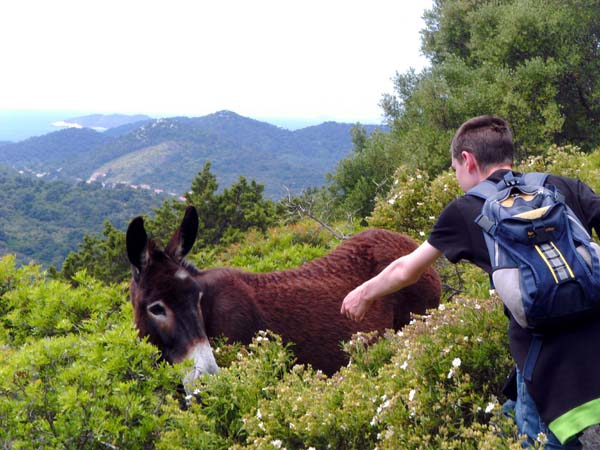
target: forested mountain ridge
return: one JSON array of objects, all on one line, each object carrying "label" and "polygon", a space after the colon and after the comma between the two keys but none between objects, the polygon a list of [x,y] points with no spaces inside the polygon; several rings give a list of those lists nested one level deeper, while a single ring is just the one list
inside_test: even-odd
[{"label": "forested mountain ridge", "polygon": [[[230,186],[240,175],[265,185],[266,197],[281,197],[285,187],[292,189],[320,186],[325,183],[326,174],[334,170],[337,163],[350,153],[352,146],[350,131],[354,125],[331,122],[293,131],[241,116],[228,110],[196,118],[178,117],[146,121],[130,124],[101,133],[87,128],[62,130],[42,136],[3,146],[0,151],[0,162],[21,170],[26,169],[39,173],[52,174],[56,177],[84,180],[92,178],[107,183],[142,184],[179,194],[184,191],[206,161],[211,161],[220,186]],[[367,133],[371,133],[376,126],[365,126]]]},{"label": "forested mountain ridge", "polygon": [[18,262],[27,263],[33,260],[44,265],[52,264],[59,267],[68,253],[75,250],[85,234],[94,235],[99,234],[102,229],[104,221],[108,221],[117,228],[124,229],[131,218],[137,215],[147,213],[164,202],[164,197],[158,196],[144,190],[136,190],[123,186],[112,189],[103,189],[99,183],[80,183],[76,184],[59,181],[47,181],[26,175],[21,175],[11,169],[0,166],[0,256],[10,253],[16,254]]}]

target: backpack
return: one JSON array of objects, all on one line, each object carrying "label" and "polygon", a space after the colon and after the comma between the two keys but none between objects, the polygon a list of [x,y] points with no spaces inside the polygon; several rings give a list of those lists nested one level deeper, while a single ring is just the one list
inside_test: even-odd
[{"label": "backpack", "polygon": [[509,171],[498,184],[486,179],[466,193],[484,199],[482,211],[475,221],[482,228],[492,267],[491,283],[514,319],[520,326],[531,330],[533,337],[523,371],[524,378],[531,381],[536,360],[540,353],[544,334],[570,324],[600,308],[600,246],[593,242],[589,233],[565,202],[565,198],[553,185],[544,186],[548,174],[530,173],[518,176]]}]

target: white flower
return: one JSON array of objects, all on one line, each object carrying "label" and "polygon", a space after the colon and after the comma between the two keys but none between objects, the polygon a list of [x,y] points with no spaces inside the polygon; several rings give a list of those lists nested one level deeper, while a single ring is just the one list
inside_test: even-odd
[{"label": "white flower", "polygon": [[422,237],[425,236],[425,232],[421,231],[419,231],[419,235]]},{"label": "white flower", "polygon": [[406,370],[408,365],[408,361],[404,361],[404,363],[399,367],[403,370]]},{"label": "white flower", "polygon": [[390,205],[394,205],[396,198],[390,198],[388,201],[388,202]]},{"label": "white flower", "polygon": [[282,441],[278,439],[276,440],[271,441],[271,443],[274,447],[278,449],[281,448],[282,442]]},{"label": "white flower", "polygon": [[496,405],[492,402],[489,402],[486,407],[484,412],[488,414],[492,412],[495,406]]},{"label": "white flower", "polygon": [[457,368],[461,366],[461,359],[457,357],[452,362],[452,366],[455,368]]},{"label": "white flower", "polygon": [[440,304],[438,307],[439,310],[441,311],[445,311],[446,307],[444,304]]},{"label": "white flower", "polygon": [[546,444],[548,440],[546,433],[541,432],[537,434],[536,440],[539,442],[543,444]]},{"label": "white flower", "polygon": [[452,367],[448,373],[447,378],[450,379],[453,377],[454,373],[454,369]]},{"label": "white flower", "polygon": [[410,400],[408,401],[413,401],[414,397],[415,397],[416,391],[415,389],[411,389],[409,393],[408,399]]}]

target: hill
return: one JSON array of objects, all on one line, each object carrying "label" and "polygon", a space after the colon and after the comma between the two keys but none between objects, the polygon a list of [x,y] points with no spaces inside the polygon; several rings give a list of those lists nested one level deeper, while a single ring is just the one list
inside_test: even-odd
[{"label": "hill", "polygon": [[[16,143],[4,145],[0,149],[0,162],[18,169],[74,180],[96,179],[109,184],[123,183],[135,185],[143,184],[175,193],[182,193],[207,160],[211,161],[213,170],[221,187],[229,186],[242,176],[265,185],[266,197],[277,198],[285,193],[284,186],[293,190],[323,185],[326,174],[334,169],[338,161],[345,157],[353,147],[349,131],[354,125],[330,122],[293,131],[241,116],[229,111],[222,111],[198,118],[178,117],[130,123],[101,133],[88,128],[63,130]],[[367,132],[371,133],[376,127],[366,125]]]},{"label": "hill", "polygon": [[164,198],[143,190],[136,190],[123,186],[112,189],[104,189],[97,183],[90,184],[82,183],[76,184],[59,181],[47,181],[26,175],[21,175],[11,169],[0,167],[0,256],[10,253],[16,254],[18,262],[27,263],[32,260],[45,265],[51,264],[59,267],[68,253],[75,250],[85,234],[95,235],[101,232],[105,220],[110,221],[115,227],[124,230],[129,220],[136,215],[147,213],[161,204]]}]

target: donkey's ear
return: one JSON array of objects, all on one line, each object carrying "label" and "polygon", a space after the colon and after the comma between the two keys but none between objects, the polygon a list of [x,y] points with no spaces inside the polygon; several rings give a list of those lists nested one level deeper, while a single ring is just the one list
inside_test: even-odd
[{"label": "donkey's ear", "polygon": [[142,217],[137,217],[129,224],[126,235],[126,243],[127,255],[132,267],[133,276],[136,280],[139,278],[139,274],[144,270],[148,262],[148,238],[144,226],[144,222]]},{"label": "donkey's ear", "polygon": [[189,253],[193,246],[197,236],[199,223],[197,211],[194,206],[187,206],[182,222],[178,230],[174,233],[165,250],[167,254],[177,261],[179,261]]}]

